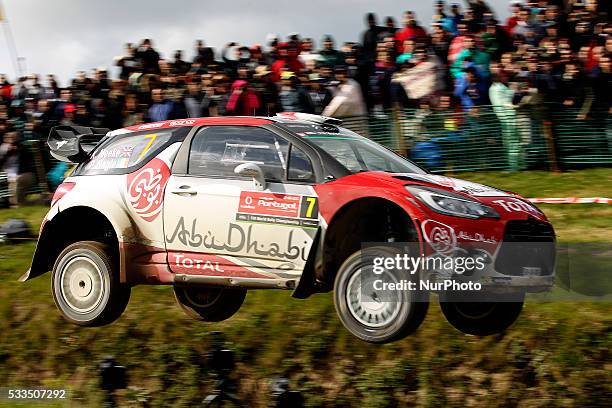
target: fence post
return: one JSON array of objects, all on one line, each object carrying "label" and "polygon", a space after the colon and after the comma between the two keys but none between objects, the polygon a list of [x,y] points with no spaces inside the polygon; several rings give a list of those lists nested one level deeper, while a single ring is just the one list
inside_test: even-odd
[{"label": "fence post", "polygon": [[548,152],[548,157],[550,165],[550,170],[555,173],[559,173],[560,171],[558,166],[554,137],[552,133],[552,125],[551,121],[545,119],[543,122],[543,130]]},{"label": "fence post", "polygon": [[36,175],[38,184],[41,194],[48,194],[49,190],[48,185],[46,181],[46,174],[44,166],[44,162],[41,151],[40,146],[40,141],[35,140],[31,142],[30,147],[34,160],[34,164],[36,171]]},{"label": "fence post", "polygon": [[408,151],[404,133],[403,132],[403,127],[401,121],[401,116],[400,109],[395,105],[391,110],[391,114],[392,118],[391,123],[391,132],[393,143],[396,148],[395,150],[401,155],[408,158]]}]

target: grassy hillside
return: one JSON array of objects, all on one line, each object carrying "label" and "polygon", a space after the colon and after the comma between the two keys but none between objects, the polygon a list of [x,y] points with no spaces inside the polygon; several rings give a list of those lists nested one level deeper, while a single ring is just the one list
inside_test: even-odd
[{"label": "grassy hillside", "polygon": [[[360,342],[347,333],[337,320],[330,294],[320,294],[305,300],[292,299],[287,291],[251,291],[238,315],[220,324],[205,324],[187,319],[175,304],[170,287],[138,287],[133,290],[132,299],[124,316],[111,326],[86,330],[63,322],[53,304],[48,275],[24,284],[15,281],[27,267],[35,243],[27,241],[19,245],[1,245],[0,255],[0,386],[45,386],[71,389],[71,406],[100,406],[96,364],[109,353],[128,368],[131,389],[120,393],[122,406],[143,406],[135,401],[148,399],[150,406],[193,406],[212,389],[214,378],[206,363],[205,354],[210,348],[210,330],[222,330],[239,361],[233,377],[239,382],[239,395],[253,406],[267,406],[270,377],[289,376],[292,386],[303,391],[309,406],[430,406],[606,406],[612,394],[612,305],[608,303],[527,303],[519,320],[506,334],[482,339],[461,334],[446,323],[435,302],[417,334],[391,345],[377,346]],[[548,173],[502,174],[463,174],[459,177],[512,190],[528,196],[612,196],[612,171],[591,170],[557,175]],[[542,209],[550,216],[562,241],[612,241],[612,205],[542,205]],[[38,206],[24,209],[0,211],[0,223],[9,218],[28,218],[37,229],[45,209]],[[0,399],[0,407],[9,405]]]}]

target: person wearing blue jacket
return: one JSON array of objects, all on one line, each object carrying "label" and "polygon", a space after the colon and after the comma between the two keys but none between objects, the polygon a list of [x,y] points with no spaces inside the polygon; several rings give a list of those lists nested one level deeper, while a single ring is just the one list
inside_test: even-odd
[{"label": "person wearing blue jacket", "polygon": [[488,102],[487,89],[487,82],[478,74],[477,69],[473,66],[469,66],[463,70],[461,74],[456,78],[454,94],[461,100],[461,104],[465,111],[470,111],[473,107],[483,105]]}]

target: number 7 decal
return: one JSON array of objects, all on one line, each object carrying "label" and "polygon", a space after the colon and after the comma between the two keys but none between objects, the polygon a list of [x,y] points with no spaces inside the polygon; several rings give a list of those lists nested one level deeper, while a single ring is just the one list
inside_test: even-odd
[{"label": "number 7 decal", "polygon": [[317,219],[318,217],[318,201],[317,197],[307,196],[303,196],[300,207],[300,218],[304,218]]},{"label": "number 7 decal", "polygon": [[140,159],[145,156],[156,139],[158,135],[159,134],[149,134],[151,135],[147,135],[144,137],[150,139],[150,140],[139,155],[139,159]]}]

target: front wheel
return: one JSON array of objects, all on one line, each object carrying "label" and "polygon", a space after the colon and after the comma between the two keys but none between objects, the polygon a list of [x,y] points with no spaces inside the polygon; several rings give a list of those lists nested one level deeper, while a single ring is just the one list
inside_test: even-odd
[{"label": "front wheel", "polygon": [[116,267],[108,245],[93,241],[80,241],[70,245],[61,252],[54,265],[52,275],[52,289],[55,302],[59,310],[68,321],[83,326],[100,326],[108,324],[119,318],[125,309],[129,301],[131,290],[129,286],[120,283]]},{"label": "front wheel", "polygon": [[453,297],[444,294],[440,296],[440,303],[441,309],[447,321],[458,330],[464,333],[479,336],[486,336],[500,333],[504,331],[514,323],[521,313],[524,302],[524,295],[514,295],[506,301],[500,295],[501,301],[493,302],[479,302],[453,301]]},{"label": "front wheel", "polygon": [[382,257],[394,257],[398,252],[386,247],[371,247],[356,252],[347,258],[339,269],[335,280],[334,291],[334,302],[337,313],[342,323],[346,329],[361,340],[372,343],[387,343],[401,339],[414,332],[424,320],[428,309],[428,302],[427,293],[415,290],[395,290],[381,287],[381,282],[392,283],[415,281],[414,277],[395,270],[386,270],[379,274],[372,271],[375,258]]},{"label": "front wheel", "polygon": [[239,288],[205,288],[179,287],[175,286],[174,291],[177,302],[183,311],[189,316],[197,320],[212,322],[224,321],[234,315],[240,308],[243,303],[246,296],[246,290]]}]

